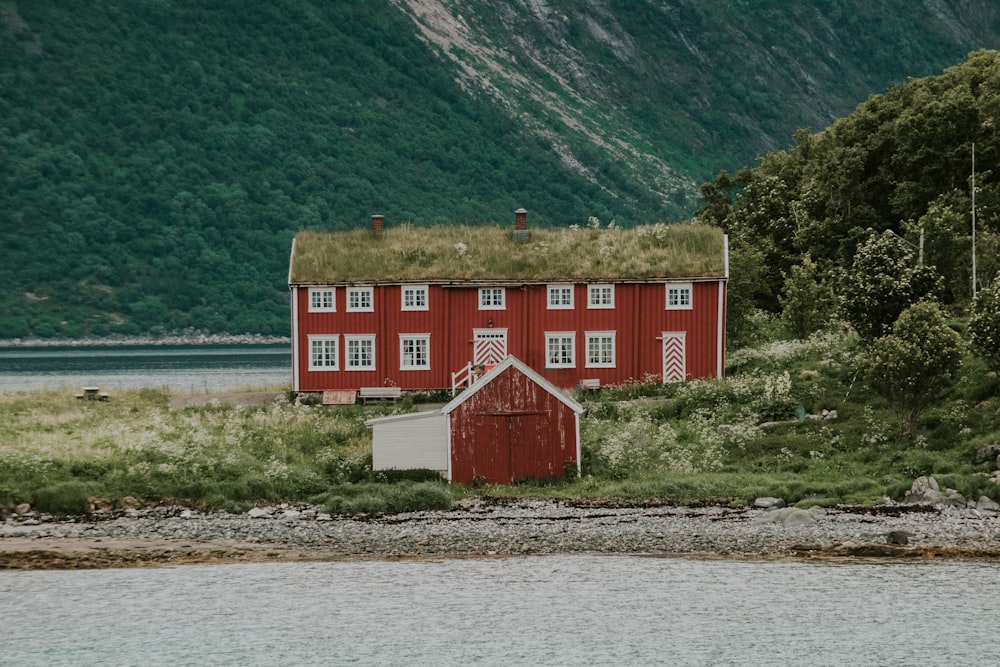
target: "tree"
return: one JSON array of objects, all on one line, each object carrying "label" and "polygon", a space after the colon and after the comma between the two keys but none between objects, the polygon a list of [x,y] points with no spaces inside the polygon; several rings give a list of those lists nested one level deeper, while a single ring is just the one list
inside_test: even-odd
[{"label": "tree", "polygon": [[730,278],[727,288],[727,303],[726,332],[728,344],[734,347],[751,343],[753,337],[751,324],[753,316],[757,311],[757,303],[763,299],[770,297],[764,277],[764,253],[758,249],[750,246],[733,244],[730,255]]},{"label": "tree", "polygon": [[924,301],[907,308],[896,321],[890,334],[875,340],[870,346],[864,366],[869,385],[886,400],[896,416],[903,434],[913,436],[919,414],[952,383],[961,361],[962,343],[960,336],[948,326],[946,316],[938,304]]},{"label": "tree", "polygon": [[869,341],[886,334],[903,311],[910,306],[922,300],[936,300],[941,292],[941,280],[933,267],[918,264],[915,250],[904,240],[888,234],[871,235],[868,240],[859,246],[851,268],[841,279],[841,312],[862,338]]},{"label": "tree", "polygon": [[973,302],[968,327],[970,340],[974,351],[985,360],[990,369],[1000,372],[1000,273],[988,288],[979,290]]},{"label": "tree", "polygon": [[785,282],[779,301],[782,307],[782,319],[795,336],[802,339],[819,329],[829,321],[835,306],[835,295],[831,286],[820,274],[818,267],[807,254],[800,264],[791,267],[790,275],[785,275]]}]

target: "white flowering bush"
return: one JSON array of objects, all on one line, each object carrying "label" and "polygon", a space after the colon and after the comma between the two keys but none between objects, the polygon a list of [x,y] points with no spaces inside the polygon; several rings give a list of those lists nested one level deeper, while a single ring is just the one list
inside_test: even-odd
[{"label": "white flowering bush", "polygon": [[923,300],[933,300],[941,293],[943,282],[933,267],[919,264],[913,249],[900,239],[890,235],[880,234],[871,237],[858,248],[851,269],[844,276],[841,287],[841,310],[845,318],[863,339],[871,340],[889,333],[895,321],[905,309]]},{"label": "white flowering bush", "polygon": [[976,297],[973,301],[969,318],[968,329],[972,349],[985,361],[991,370],[1000,372],[1000,274],[992,282],[990,286],[977,292]]}]

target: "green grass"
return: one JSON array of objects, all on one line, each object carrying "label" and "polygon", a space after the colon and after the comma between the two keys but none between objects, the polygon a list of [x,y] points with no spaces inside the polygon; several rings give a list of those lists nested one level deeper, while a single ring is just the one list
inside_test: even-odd
[{"label": "green grass", "polygon": [[723,275],[724,269],[723,235],[720,229],[702,225],[675,225],[660,224],[629,229],[531,229],[529,242],[514,241],[511,228],[454,226],[417,227],[409,225],[388,229],[380,235],[358,230],[338,233],[300,232],[295,239],[291,261],[290,283],[313,284],[386,281],[493,280],[530,281],[565,280],[606,280],[652,278],[692,278]]},{"label": "green grass", "polygon": [[[974,501],[982,494],[1000,500],[1000,488],[988,478],[996,463],[974,464],[976,449],[1000,441],[1000,381],[974,358],[968,358],[952,391],[922,417],[915,438],[903,437],[888,407],[859,381],[855,369],[861,353],[854,338],[841,332],[828,332],[804,341],[787,341],[731,354],[728,379],[673,384],[642,383],[606,388],[582,398],[589,409],[582,423],[583,473],[580,478],[526,481],[513,485],[445,485],[425,470],[372,473],[370,431],[363,422],[372,416],[413,409],[410,403],[381,408],[298,406],[280,400],[265,408],[199,407],[170,411],[168,392],[157,390],[122,392],[107,402],[77,402],[69,392],[42,391],[0,395],[0,509],[25,501],[48,513],[81,513],[95,498],[114,505],[126,498],[240,510],[262,502],[313,502],[347,515],[448,508],[454,500],[473,496],[499,498],[603,499],[613,503],[746,504],[761,496],[779,496],[792,505],[878,504],[886,497],[900,499],[917,476],[930,475]],[[836,410],[836,419],[811,419],[823,410]]]}]

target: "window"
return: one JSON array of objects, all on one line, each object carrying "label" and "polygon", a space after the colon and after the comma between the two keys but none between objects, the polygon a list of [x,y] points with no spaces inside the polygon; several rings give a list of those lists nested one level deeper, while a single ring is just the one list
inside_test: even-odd
[{"label": "window", "polygon": [[614,285],[606,284],[595,284],[588,286],[588,308],[593,309],[614,309]]},{"label": "window", "polygon": [[347,370],[375,370],[375,350],[374,345],[375,339],[375,335],[361,335],[359,336],[345,336],[346,360],[345,366]]},{"label": "window", "polygon": [[573,309],[573,285],[548,285],[548,309]]},{"label": "window", "polygon": [[338,346],[339,336],[335,335],[329,336],[309,336],[309,370],[339,370],[338,355]]},{"label": "window", "polygon": [[402,291],[402,310],[407,311],[421,311],[428,310],[428,286],[403,286]]},{"label": "window", "polygon": [[574,351],[575,333],[571,332],[561,332],[559,333],[546,333],[546,368],[570,368],[575,367],[575,355]]},{"label": "window", "polygon": [[505,288],[479,288],[479,310],[505,310]]},{"label": "window", "polygon": [[373,303],[373,287],[349,287],[347,290],[347,306],[346,310],[349,312],[370,312],[374,310]]},{"label": "window", "polygon": [[692,309],[692,283],[668,283],[666,286],[666,310],[681,310]]},{"label": "window", "polygon": [[331,312],[336,310],[335,297],[335,288],[309,288],[308,292],[309,294],[309,312]]},{"label": "window", "polygon": [[429,334],[400,334],[400,370],[429,370],[430,366],[429,361]]},{"label": "window", "polygon": [[615,332],[587,332],[585,335],[587,348],[586,367],[591,368],[615,368]]}]

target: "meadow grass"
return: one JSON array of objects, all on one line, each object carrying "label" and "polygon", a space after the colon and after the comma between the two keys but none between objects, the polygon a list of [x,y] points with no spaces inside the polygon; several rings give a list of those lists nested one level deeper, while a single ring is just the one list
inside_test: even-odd
[{"label": "meadow grass", "polygon": [[509,228],[486,226],[395,227],[377,235],[363,230],[324,233],[307,230],[296,235],[291,260],[290,283],[317,284],[364,282],[399,282],[457,280],[503,280],[508,281],[599,280],[718,277],[724,273],[723,231],[705,225],[659,224],[625,229],[531,229],[528,242],[515,241]]},{"label": "meadow grass", "polygon": [[[922,417],[916,437],[903,437],[884,402],[867,389],[856,370],[860,352],[856,338],[836,330],[801,341],[785,341],[731,355],[728,378],[670,384],[642,381],[581,396],[589,409],[581,425],[584,473],[579,478],[530,480],[513,485],[445,485],[428,471],[372,472],[371,433],[363,421],[374,416],[412,410],[411,402],[377,408],[294,406],[284,397],[267,406],[254,408],[207,406],[170,410],[170,393],[159,390],[124,391],[107,402],[80,402],[67,392],[39,391],[0,395],[0,509],[27,501],[43,512],[84,512],[96,498],[113,505],[128,497],[148,502],[181,502],[208,508],[244,509],[256,503],[313,502],[339,514],[374,513],[446,508],[462,497],[593,499],[631,503],[654,500],[682,504],[718,503],[744,505],[761,496],[781,497],[790,504],[877,504],[887,497],[899,500],[917,476],[930,475],[974,500],[983,495],[1000,500],[1000,489],[988,478],[996,463],[974,463],[976,448],[1000,442],[1000,381],[975,359],[968,358],[952,391]],[[836,411],[836,418],[814,418],[825,411]]]}]

